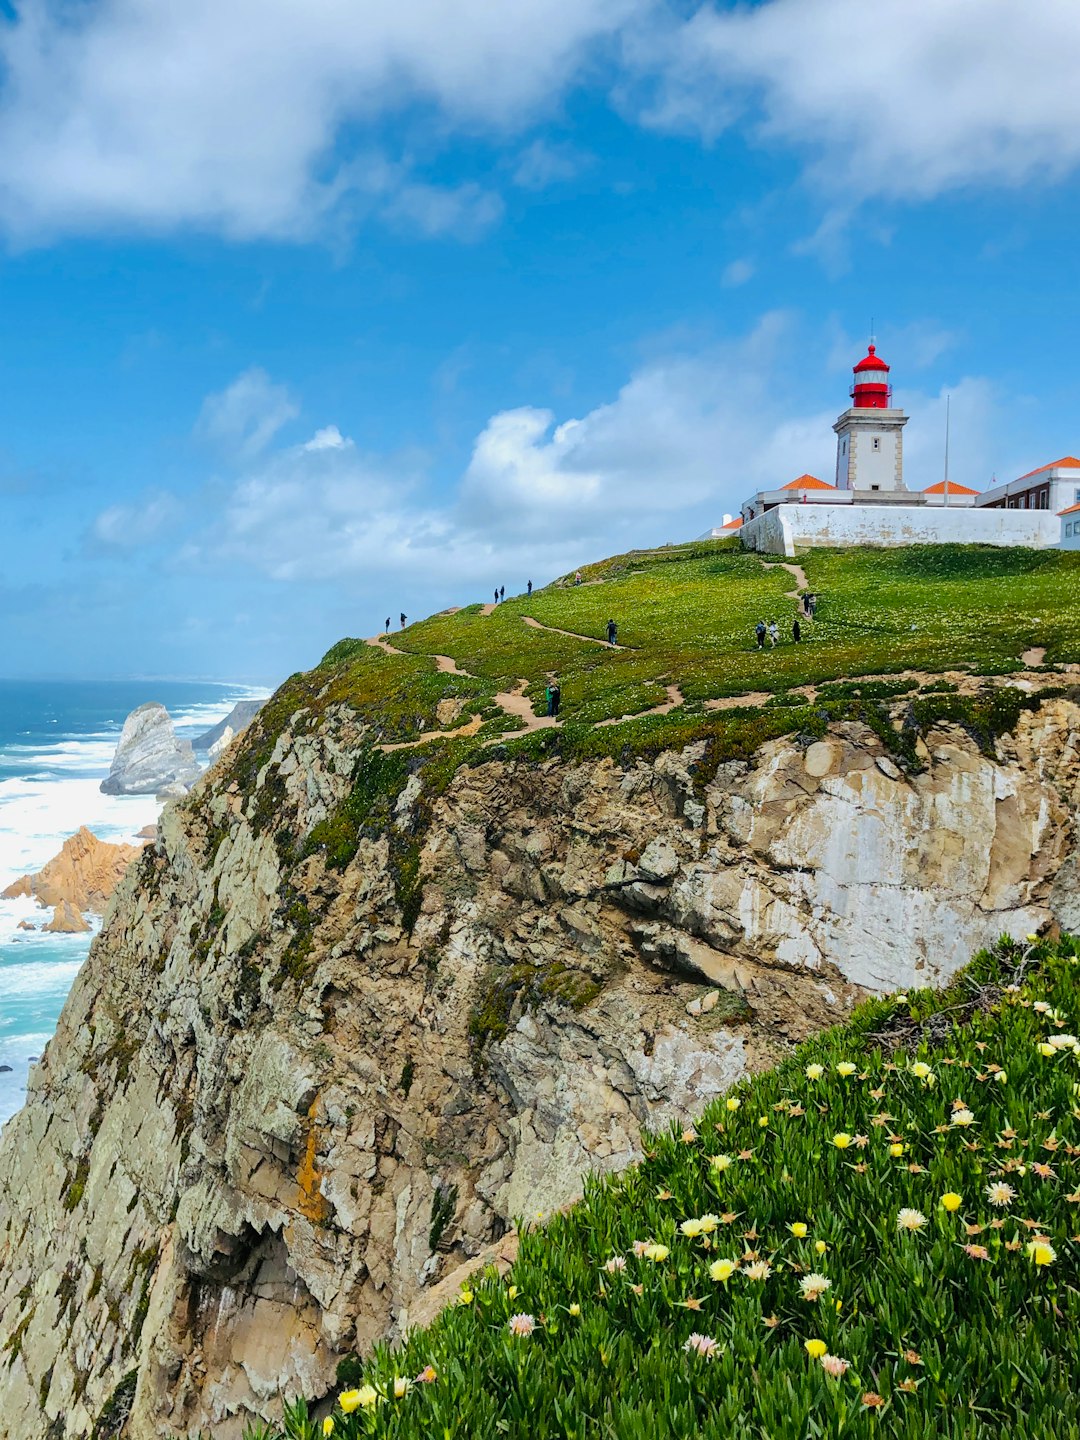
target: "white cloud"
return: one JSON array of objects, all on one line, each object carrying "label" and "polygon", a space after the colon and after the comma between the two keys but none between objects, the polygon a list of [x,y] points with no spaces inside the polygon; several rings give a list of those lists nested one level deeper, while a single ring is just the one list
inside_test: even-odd
[{"label": "white cloud", "polygon": [[195,427],[197,437],[219,448],[227,454],[243,459],[249,459],[261,453],[285,424],[298,416],[299,409],[286,386],[275,384],[262,368],[252,367],[234,380],[224,391],[207,396]]},{"label": "white cloud", "polygon": [[138,549],[161,539],[167,530],[176,523],[181,513],[179,504],[173,495],[160,491],[151,493],[132,503],[112,505],[98,514],[91,525],[90,538],[94,544],[118,550]]},{"label": "white cloud", "polygon": [[521,152],[514,167],[512,178],[516,185],[526,190],[543,190],[554,184],[573,179],[591,162],[591,157],[566,144],[555,144],[538,137]]},{"label": "white cloud", "polygon": [[505,6],[486,0],[409,0],[381,4],[342,0],[190,0],[172,5],[149,0],[38,0],[0,28],[0,224],[25,237],[98,227],[137,225],[160,230],[188,224],[240,236],[310,236],[350,194],[381,196],[388,211],[428,232],[474,226],[498,202],[451,186],[445,194],[370,154],[366,145],[343,163],[333,157],[337,141],[408,107],[427,107],[444,124],[501,131],[542,113],[582,72],[595,50],[652,0],[517,0]]},{"label": "white cloud", "polygon": [[721,278],[722,284],[728,288],[738,287],[748,282],[755,273],[755,266],[751,260],[744,258],[737,258],[729,263],[723,270]]},{"label": "white cloud", "polygon": [[[755,118],[762,138],[808,149],[815,158],[815,177],[838,195],[925,198],[971,183],[1010,185],[1065,176],[1080,164],[1080,9],[1075,0],[1043,0],[1032,6],[1005,0],[817,0],[765,0],[761,4],[722,9],[704,4],[684,26],[667,31],[663,84],[648,117],[653,123],[715,135],[748,115]],[[633,47],[637,65],[652,71],[664,47],[654,37]]]}]

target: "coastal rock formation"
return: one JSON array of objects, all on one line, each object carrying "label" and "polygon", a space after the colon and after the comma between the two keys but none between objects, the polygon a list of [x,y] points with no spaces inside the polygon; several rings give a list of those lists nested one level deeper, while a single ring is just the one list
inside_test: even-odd
[{"label": "coastal rock formation", "polygon": [[192,741],[195,750],[213,753],[228,729],[231,737],[241,733],[257,715],[265,702],[261,700],[238,700],[225,718]]},{"label": "coastal rock formation", "polygon": [[55,907],[66,902],[80,912],[103,913],[107,903],[131,861],[141,853],[143,847],[102,841],[86,827],[81,828],[64,843],[60,852],[37,873],[22,876],[1,893],[0,899],[33,895],[44,907]]},{"label": "coastal rock formation", "polygon": [[156,794],[171,784],[189,787],[200,773],[190,742],[176,737],[172,721],[164,706],[152,702],[136,708],[126,719],[108,777],[100,785],[101,792],[108,794]]},{"label": "coastal rock formation", "polygon": [[790,737],[765,744],[750,761],[709,762],[706,741],[648,759],[569,761],[490,758],[425,791],[425,771],[403,765],[370,822],[342,806],[356,785],[377,798],[381,760],[352,709],[331,707],[314,726],[302,711],[280,735],[254,729],[182,804],[166,809],[158,840],[128,872],[0,1152],[0,1435],[25,1440],[88,1436],[125,1376],[136,1376],[129,1440],[200,1433],[236,1440],[248,1415],[274,1411],[282,1394],[330,1390],[339,1357],[412,1324],[443,1277],[501,1240],[516,1214],[546,1212],[574,1198],[581,1169],[617,1170],[640,1153],[642,1126],[686,1122],[710,1097],[845,1013],[863,992],[938,981],[1003,930],[1020,936],[1080,906],[1075,818],[1080,800],[1080,706],[1059,697],[1023,714],[992,756],[950,723],[926,734],[922,771],[904,774],[869,727],[845,721],[812,742]]},{"label": "coastal rock formation", "polygon": [[77,908],[69,900],[62,900],[55,906],[51,920],[41,927],[44,932],[71,934],[86,933],[92,928]]}]

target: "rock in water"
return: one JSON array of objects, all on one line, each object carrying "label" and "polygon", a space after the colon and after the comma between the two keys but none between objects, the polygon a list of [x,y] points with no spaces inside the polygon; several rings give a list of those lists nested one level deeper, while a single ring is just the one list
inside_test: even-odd
[{"label": "rock in water", "polygon": [[[54,907],[67,901],[79,911],[102,912],[132,859],[141,853],[142,847],[104,842],[86,827],[82,827],[63,844],[60,852],[35,874],[22,876],[0,894],[4,899],[32,895],[45,907]],[[19,928],[35,928],[24,920]]]},{"label": "rock in water", "polygon": [[130,714],[125,722],[109,775],[99,787],[106,794],[156,794],[171,784],[191,785],[200,773],[190,742],[178,740],[170,717],[164,706],[152,702],[139,707]]},{"label": "rock in water", "polygon": [[63,900],[55,907],[52,919],[42,927],[43,931],[54,933],[74,934],[87,932],[91,928],[78,909],[67,900]]},{"label": "rock in water", "polygon": [[248,725],[264,704],[264,700],[242,700],[237,702],[225,718],[193,741],[194,750],[214,753],[214,748],[222,739],[227,729],[230,733],[230,738],[238,734]]}]

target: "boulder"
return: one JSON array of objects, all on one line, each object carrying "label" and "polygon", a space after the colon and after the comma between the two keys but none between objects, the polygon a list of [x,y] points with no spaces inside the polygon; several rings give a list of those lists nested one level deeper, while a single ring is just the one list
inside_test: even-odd
[{"label": "boulder", "polygon": [[[141,853],[143,847],[102,841],[86,827],[81,828],[64,843],[60,852],[37,873],[22,876],[0,894],[5,899],[33,895],[43,906],[52,907],[68,901],[76,910],[101,913],[132,859]],[[24,920],[18,928],[35,928]]]},{"label": "boulder", "polygon": [[67,900],[63,900],[56,906],[51,920],[42,927],[45,932],[70,934],[84,933],[90,930],[90,926],[78,909]]},{"label": "boulder", "polygon": [[36,931],[37,927],[32,923],[24,919],[18,922],[17,929],[24,931]]},{"label": "boulder", "polygon": [[177,739],[172,721],[165,707],[157,703],[149,703],[139,707],[127,717],[108,777],[99,786],[105,794],[157,794],[170,784],[191,785],[200,773],[190,742]]},{"label": "boulder", "polygon": [[262,700],[241,700],[236,703],[226,717],[201,735],[192,742],[195,750],[215,753],[214,748],[222,738],[227,729],[231,732],[230,738],[240,733],[250,722],[266,702]]}]

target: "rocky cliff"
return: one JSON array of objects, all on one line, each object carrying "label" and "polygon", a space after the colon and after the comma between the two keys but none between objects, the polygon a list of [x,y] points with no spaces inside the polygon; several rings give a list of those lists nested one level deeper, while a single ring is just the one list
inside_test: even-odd
[{"label": "rocky cliff", "polygon": [[273,1411],[283,1388],[315,1395],[330,1387],[339,1357],[405,1327],[443,1275],[502,1235],[516,1215],[548,1211],[574,1197],[582,1170],[619,1168],[638,1155],[642,1126],[687,1121],[709,1098],[810,1031],[837,1020],[863,991],[929,982],[951,974],[972,950],[1000,934],[1080,919],[1074,818],[1080,791],[1080,706],[1061,697],[1024,712],[991,756],[957,725],[932,728],[919,743],[923,769],[907,774],[865,724],[834,722],[824,736],[773,740],[749,759],[716,764],[704,742],[646,759],[532,762],[495,753],[459,771],[372,748],[362,721],[345,705],[272,722],[270,707],[184,803],[166,808],[157,840],[128,871],[0,1154],[0,1435],[26,1440],[87,1436],[102,1413],[131,1407],[130,1437],[240,1435],[243,1415]]},{"label": "rocky cliff", "polygon": [[65,842],[60,851],[39,872],[22,876],[0,893],[0,899],[31,894],[45,907],[56,907],[66,903],[78,911],[102,913],[132,860],[141,853],[143,847],[102,841],[84,825]]},{"label": "rocky cliff", "polygon": [[183,793],[198,777],[200,769],[195,760],[191,742],[177,739],[171,718],[164,706],[152,702],[136,708],[125,721],[109,774],[99,787],[103,793],[116,795],[131,794]]}]

